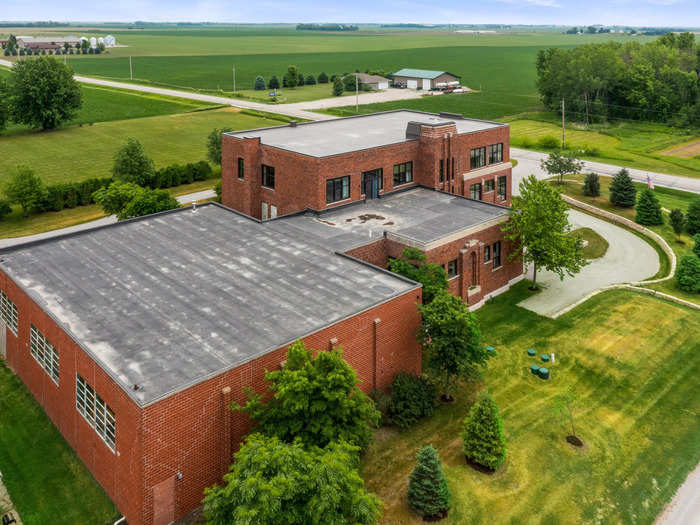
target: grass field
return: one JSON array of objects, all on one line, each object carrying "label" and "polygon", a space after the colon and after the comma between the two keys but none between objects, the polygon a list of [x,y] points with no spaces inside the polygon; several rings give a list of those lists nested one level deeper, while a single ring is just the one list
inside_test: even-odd
[{"label": "grass field", "polygon": [[0,360],[0,470],[3,474],[3,481],[25,525],[44,525],[49,523],[59,525],[93,524],[98,525],[113,523],[120,515],[117,509],[72,450],[23,384]]},{"label": "grass field", "polygon": [[11,170],[20,164],[28,165],[47,183],[82,180],[87,178],[109,176],[115,153],[129,136],[141,141],[147,154],[152,157],[157,167],[178,163],[195,162],[206,158],[206,137],[213,128],[229,127],[235,129],[245,129],[279,125],[282,121],[233,108],[208,111],[176,114],[119,121],[97,123],[91,126],[71,127],[49,132],[10,135],[0,138],[3,153],[0,157],[0,188],[5,183]]},{"label": "grass field", "polygon": [[607,251],[609,244],[606,240],[593,230],[589,228],[580,228],[571,232],[572,235],[580,235],[583,240],[586,244],[583,249],[583,254],[586,259],[595,259],[604,256]]},{"label": "grass field", "polygon": [[[253,90],[255,89],[237,90],[235,94],[236,98],[242,98],[264,103],[273,103],[278,104],[302,102],[333,97],[332,90],[332,84],[328,83],[326,84],[304,85],[293,89],[283,88],[277,90],[277,97],[269,97],[270,90]],[[354,95],[354,93],[346,92],[342,96],[349,96]]]},{"label": "grass field", "polygon": [[[407,430],[381,429],[361,464],[368,489],[378,494],[386,503],[383,525],[423,523],[408,507],[406,496],[407,481],[420,446],[431,442],[440,454],[452,494],[452,508],[445,524],[535,523],[552,524],[605,523],[651,523],[700,458],[700,394],[696,377],[700,372],[700,319],[695,311],[643,295],[619,291],[602,293],[556,320],[542,317],[514,305],[529,294],[523,282],[477,312],[484,333],[499,355],[490,361],[482,383],[462,385],[454,404],[440,406],[432,417]],[[492,394],[500,407],[508,446],[507,460],[494,475],[482,474],[465,465],[459,434],[461,423],[482,387]],[[553,412],[553,397],[566,386],[572,386],[586,405],[576,417],[578,433],[586,444],[580,451],[565,442],[568,424]],[[539,352],[556,352],[556,363],[550,365],[551,379],[545,382],[532,375],[527,368],[536,360],[527,357],[526,349],[533,347]]]}]

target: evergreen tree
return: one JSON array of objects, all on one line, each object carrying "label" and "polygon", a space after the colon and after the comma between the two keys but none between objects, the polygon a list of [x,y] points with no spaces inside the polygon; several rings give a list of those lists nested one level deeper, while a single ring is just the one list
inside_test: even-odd
[{"label": "evergreen tree", "polygon": [[321,84],[327,84],[329,81],[328,75],[324,72],[321,72],[318,77],[318,83]]},{"label": "evergreen tree", "polygon": [[344,90],[344,85],[341,77],[336,77],[334,81],[333,82],[333,96],[340,96],[343,94]]},{"label": "evergreen tree", "polygon": [[644,188],[640,194],[636,207],[636,214],[635,221],[640,224],[647,225],[659,225],[663,224],[663,218],[661,212],[661,207],[659,202],[653,191],[649,188]]},{"label": "evergreen tree", "polygon": [[634,206],[636,201],[636,189],[631,179],[627,170],[623,168],[622,170],[615,175],[610,185],[610,202],[617,206],[630,208]]},{"label": "evergreen tree", "polygon": [[600,189],[599,176],[595,173],[590,172],[586,175],[583,189],[584,195],[592,197],[596,197],[600,196]]},{"label": "evergreen tree", "polygon": [[686,227],[688,232],[692,235],[700,233],[700,196],[693,199],[688,207],[686,214]]},{"label": "evergreen tree", "polygon": [[496,470],[506,457],[506,443],[503,428],[503,422],[499,414],[497,405],[491,396],[483,395],[476,404],[472,406],[469,416],[464,421],[461,435],[463,442],[463,451],[469,460],[492,470]]},{"label": "evergreen tree", "polygon": [[693,254],[686,254],[681,257],[677,265],[675,277],[678,285],[680,289],[689,293],[700,293],[700,258]]},{"label": "evergreen tree", "polygon": [[288,68],[287,72],[284,77],[285,87],[293,88],[297,87],[299,74],[298,71],[297,66],[291,64]]},{"label": "evergreen tree", "polygon": [[257,90],[264,90],[265,88],[265,82],[262,76],[257,76],[254,82],[254,89]]},{"label": "evergreen tree", "polygon": [[308,75],[305,80],[305,84],[308,85],[314,85],[316,84],[316,80],[313,75]]},{"label": "evergreen tree", "polygon": [[288,87],[287,77],[285,76],[283,76],[282,81],[282,87],[286,88],[287,87]]},{"label": "evergreen tree", "polygon": [[417,456],[417,464],[409,477],[408,496],[408,501],[413,510],[425,519],[433,520],[444,518],[450,508],[451,496],[438,454],[433,445],[425,445],[419,452]]},{"label": "evergreen tree", "polygon": [[305,85],[305,81],[304,77],[302,73],[300,73],[298,74],[297,85],[299,86],[303,86]]},{"label": "evergreen tree", "polygon": [[272,76],[268,82],[268,89],[278,89],[280,88],[280,84],[279,80],[277,76]]},{"label": "evergreen tree", "polygon": [[679,240],[681,239],[681,235],[685,227],[686,221],[685,217],[683,213],[680,209],[673,209],[670,213],[670,223]]}]

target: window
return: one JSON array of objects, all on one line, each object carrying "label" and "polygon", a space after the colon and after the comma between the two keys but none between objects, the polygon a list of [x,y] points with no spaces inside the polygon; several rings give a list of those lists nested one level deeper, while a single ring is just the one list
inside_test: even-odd
[{"label": "window", "polygon": [[457,258],[453,260],[449,261],[447,265],[447,270],[448,278],[452,278],[457,276],[458,274],[458,263]]},{"label": "window", "polygon": [[244,179],[244,160],[242,157],[238,157],[238,171],[237,176],[238,174],[238,179]]},{"label": "window", "polygon": [[484,247],[484,263],[488,263],[491,259],[490,246],[488,246],[488,245]]},{"label": "window", "polygon": [[494,184],[494,179],[489,179],[485,181],[484,182],[484,193],[486,193],[494,191],[494,187],[495,183]]},{"label": "window", "polygon": [[57,385],[59,382],[59,358],[58,351],[34,325],[30,326],[30,353]]},{"label": "window", "polygon": [[362,173],[361,178],[361,194],[365,194],[365,187],[366,175],[377,175],[378,181],[379,187],[378,185],[379,190],[383,190],[383,167],[378,169]]},{"label": "window", "polygon": [[439,181],[440,183],[444,182],[444,159],[440,159],[439,164]]},{"label": "window", "polygon": [[499,143],[497,144],[489,145],[488,150],[488,163],[491,164],[498,163],[502,162],[503,158],[503,143]]},{"label": "window", "polygon": [[115,416],[113,411],[81,376],[77,374],[76,379],[76,407],[78,411],[109,447],[113,452],[115,448],[116,425]]},{"label": "window", "polygon": [[486,150],[485,146],[480,148],[472,149],[470,153],[470,169],[474,169],[482,167],[486,165]]},{"label": "window", "polygon": [[343,200],[349,198],[349,191],[350,177],[348,176],[337,178],[326,180],[326,202],[331,203]]},{"label": "window", "polygon": [[455,174],[455,160],[453,156],[451,159],[451,180],[454,180]]},{"label": "window", "polygon": [[481,200],[482,196],[482,187],[481,183],[474,183],[476,184],[471,184],[470,189],[470,198],[476,200]]},{"label": "window", "polygon": [[274,167],[269,166],[265,165],[262,165],[262,186],[269,188],[274,189],[275,185],[275,171]]},{"label": "window", "polygon": [[498,177],[498,189],[497,193],[500,199],[502,200],[506,200],[506,192],[507,180],[507,176],[502,176]]},{"label": "window", "polygon": [[396,186],[403,184],[409,183],[413,181],[412,166],[412,162],[413,161],[395,165],[394,164],[393,171],[393,185]]},{"label": "window", "polygon": [[17,307],[4,292],[0,291],[0,318],[9,329],[17,336],[18,324],[18,312]]},{"label": "window", "polygon": [[499,268],[501,265],[501,242],[499,241],[493,245],[493,264],[494,268]]}]

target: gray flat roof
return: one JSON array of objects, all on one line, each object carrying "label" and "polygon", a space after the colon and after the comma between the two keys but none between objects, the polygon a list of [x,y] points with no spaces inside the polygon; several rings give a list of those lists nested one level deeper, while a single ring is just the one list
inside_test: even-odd
[{"label": "gray flat roof", "polygon": [[[395,192],[378,199],[369,200],[318,213],[310,212],[277,220],[294,229],[316,237],[320,243],[327,244],[336,250],[344,251],[382,237],[388,231],[410,244],[427,245],[481,224],[506,216],[508,208],[421,187],[417,187],[405,191]],[[299,234],[290,232],[290,237]]]},{"label": "gray flat roof", "polygon": [[142,406],[229,369],[414,288],[418,285],[378,269],[337,254],[315,236],[301,230],[292,231],[283,221],[259,222],[218,205],[205,205],[194,211],[183,209],[1,251],[1,267],[47,312]]},{"label": "gray flat roof", "polygon": [[335,155],[414,140],[406,138],[406,130],[408,122],[419,122],[433,125],[438,124],[454,123],[459,134],[475,132],[504,126],[507,124],[479,120],[451,117],[443,117],[436,114],[405,110],[394,111],[321,121],[297,124],[295,128],[289,125],[277,127],[226,133],[230,136],[240,138],[260,138],[262,144],[315,157],[322,157]]}]

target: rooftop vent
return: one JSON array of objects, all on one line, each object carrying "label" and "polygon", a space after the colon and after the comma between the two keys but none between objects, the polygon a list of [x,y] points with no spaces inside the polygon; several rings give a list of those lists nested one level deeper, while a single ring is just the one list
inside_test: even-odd
[{"label": "rooftop vent", "polygon": [[462,114],[453,113],[447,112],[441,112],[440,111],[439,116],[445,118],[453,118],[462,119],[464,118]]},{"label": "rooftop vent", "polygon": [[289,127],[297,127],[297,121],[295,120],[291,120],[293,121],[290,121],[289,125],[291,126]]},{"label": "rooftop vent", "polygon": [[421,122],[408,122],[406,129],[406,139],[415,139],[420,137],[421,127]]}]

